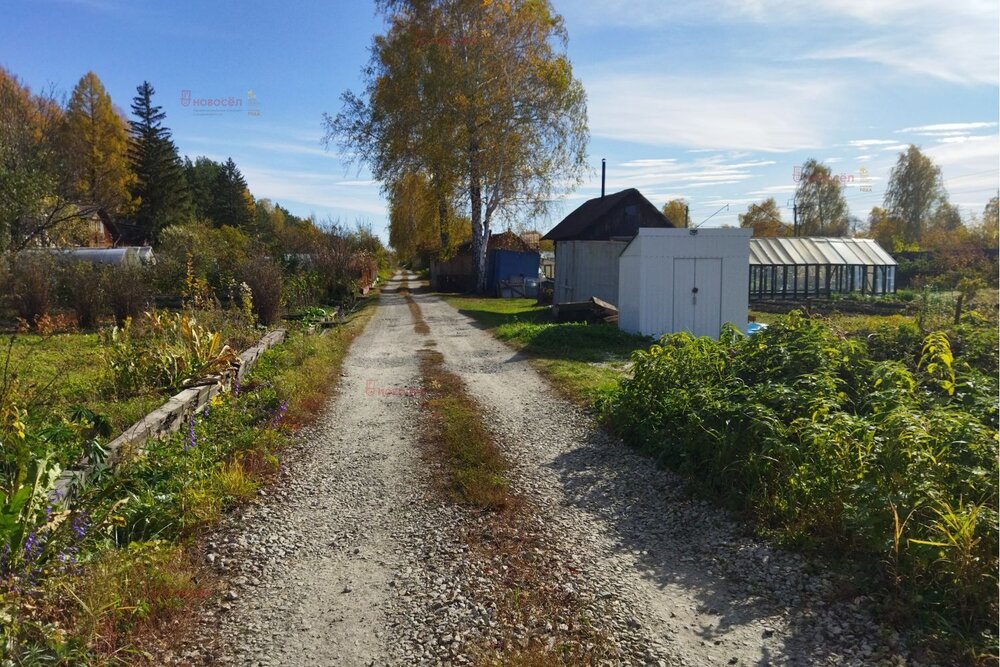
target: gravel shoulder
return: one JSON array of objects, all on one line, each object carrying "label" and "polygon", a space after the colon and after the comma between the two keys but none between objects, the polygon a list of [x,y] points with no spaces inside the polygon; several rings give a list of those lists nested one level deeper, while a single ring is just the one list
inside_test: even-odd
[{"label": "gravel shoulder", "polygon": [[613,440],[595,426],[592,418],[558,395],[525,359],[434,295],[424,294],[416,297],[449,370],[460,375],[484,408],[518,471],[517,482],[570,552],[585,555],[586,579],[599,595],[613,595],[632,625],[640,625],[653,650],[650,657],[685,665],[752,664],[902,664],[893,644],[899,637],[876,622],[870,598],[860,594],[843,596],[829,578],[798,557],[749,536],[726,513],[687,494],[683,480]]},{"label": "gravel shoulder", "polygon": [[[700,665],[900,664],[872,616],[868,598],[835,596],[831,581],[796,557],[748,536],[723,512],[686,494],[681,480],[605,436],[587,415],[559,396],[525,360],[433,294],[414,294],[430,333],[414,333],[414,316],[397,287],[416,276],[397,276],[382,293],[378,310],[345,359],[339,389],[319,423],[301,433],[286,459],[280,480],[257,501],[234,515],[207,541],[206,561],[227,583],[220,596],[200,617],[196,632],[173,655],[173,664],[293,665],[376,665],[493,664],[495,654],[481,652],[498,636],[497,619],[506,603],[503,580],[512,549],[491,553],[467,540],[489,517],[446,501],[434,492],[435,463],[421,453],[419,349],[432,345],[477,401],[514,468],[513,490],[525,498],[532,543],[545,545],[536,559],[552,590],[578,601],[609,646],[599,664]],[[516,637],[543,637],[548,628],[517,628]],[[580,622],[577,618],[552,618],[554,627]]]}]

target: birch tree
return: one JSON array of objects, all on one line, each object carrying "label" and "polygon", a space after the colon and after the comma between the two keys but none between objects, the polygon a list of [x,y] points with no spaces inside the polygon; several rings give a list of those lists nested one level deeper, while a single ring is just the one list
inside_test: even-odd
[{"label": "birch tree", "polygon": [[341,112],[335,117],[325,116],[327,145],[338,145],[349,159],[366,164],[386,190],[404,174],[423,170],[436,190],[441,213],[451,199],[460,199],[470,219],[477,292],[485,288],[486,245],[494,220],[539,216],[556,193],[570,189],[581,181],[588,137],[585,94],[565,53],[567,36],[562,20],[546,0],[389,0],[380,6],[387,19],[387,32],[374,38],[370,63],[364,71],[367,86],[363,96],[345,92]]}]

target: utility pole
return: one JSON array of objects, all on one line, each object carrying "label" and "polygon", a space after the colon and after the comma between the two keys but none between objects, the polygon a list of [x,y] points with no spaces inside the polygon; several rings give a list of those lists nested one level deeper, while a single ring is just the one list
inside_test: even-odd
[{"label": "utility pole", "polygon": [[796,203],[793,203],[793,237],[798,237],[798,208]]},{"label": "utility pole", "polygon": [[688,228],[690,226],[689,221],[689,206],[686,202],[685,205],[685,228]]}]

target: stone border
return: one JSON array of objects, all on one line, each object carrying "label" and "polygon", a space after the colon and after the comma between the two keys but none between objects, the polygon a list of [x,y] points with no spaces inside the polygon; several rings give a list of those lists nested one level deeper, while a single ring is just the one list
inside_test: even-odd
[{"label": "stone border", "polygon": [[[206,405],[213,397],[229,388],[233,381],[240,382],[266,351],[285,340],[287,333],[286,329],[276,329],[266,334],[254,345],[238,355],[239,363],[236,367],[221,374],[204,378],[196,385],[183,390],[171,397],[161,406],[141,419],[106,445],[107,455],[102,467],[108,467],[116,465],[126,453],[141,453],[143,444],[149,439],[158,438],[178,430],[195,413]],[[63,501],[69,500],[75,492],[95,471],[93,466],[82,465],[62,472],[55,485],[54,494]]]}]

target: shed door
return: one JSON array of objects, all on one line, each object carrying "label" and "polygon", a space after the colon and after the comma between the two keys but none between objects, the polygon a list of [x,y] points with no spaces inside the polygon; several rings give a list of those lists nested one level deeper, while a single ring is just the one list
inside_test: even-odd
[{"label": "shed door", "polygon": [[687,331],[696,336],[718,336],[721,324],[722,259],[718,258],[675,258],[673,264],[673,330],[678,331]]},{"label": "shed door", "polygon": [[695,310],[695,296],[693,292],[695,285],[695,259],[683,258],[675,258],[673,262],[673,331],[683,331],[694,332],[695,322],[694,316]]}]

